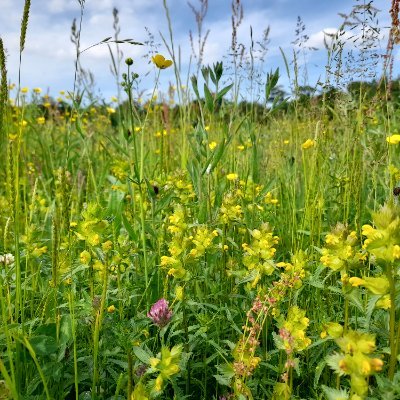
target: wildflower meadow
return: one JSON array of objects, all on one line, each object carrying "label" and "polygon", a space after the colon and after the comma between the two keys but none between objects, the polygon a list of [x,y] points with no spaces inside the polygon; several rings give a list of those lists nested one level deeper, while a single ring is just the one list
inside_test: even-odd
[{"label": "wildflower meadow", "polygon": [[[71,40],[77,51],[73,79],[56,98],[43,89],[24,87],[24,48],[29,39],[30,0],[21,1],[21,11],[18,82],[9,80],[7,42],[0,37],[0,399],[30,400],[171,399],[181,400],[314,399],[327,400],[400,399],[400,80],[395,78],[400,40],[399,0],[393,0],[383,43],[374,1],[357,1],[336,32],[326,36],[326,65],[316,86],[301,84],[307,63],[301,62],[310,49],[299,18],[293,52],[278,51],[286,68],[265,64],[262,49],[241,46],[236,34],[246,9],[240,0],[232,0],[232,46],[218,62],[209,63],[203,55],[208,36],[202,26],[212,2],[204,0],[189,2],[198,30],[189,37],[193,52],[190,71],[181,70],[180,52],[174,42],[174,25],[167,0],[158,1],[168,23],[168,32],[160,33],[162,44],[157,49],[139,40],[120,38],[118,9],[109,10],[115,33],[88,48],[81,48],[80,34],[85,22],[85,0],[76,1],[80,16],[72,23]],[[100,98],[80,55],[102,47],[108,48],[116,95],[111,99]],[[137,65],[148,62],[154,85],[143,89]],[[129,55],[135,46],[148,46],[147,61]],[[170,71],[175,80],[166,86],[162,75]]]}]

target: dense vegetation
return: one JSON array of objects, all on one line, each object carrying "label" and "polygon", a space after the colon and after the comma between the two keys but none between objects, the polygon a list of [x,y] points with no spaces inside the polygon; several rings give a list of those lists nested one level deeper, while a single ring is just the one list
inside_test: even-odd
[{"label": "dense vegetation", "polygon": [[[181,84],[177,69],[177,82],[164,97],[154,95],[164,68],[177,68],[173,46],[168,56],[154,55],[152,59],[156,73],[153,95],[142,101],[136,89],[137,77],[132,59],[123,62],[118,49],[112,61],[121,94],[110,104],[96,99],[79,62],[74,90],[52,100],[38,88],[32,90],[8,83],[4,48],[0,38],[1,89],[0,96],[0,312],[0,398],[5,399],[325,399],[400,399],[400,207],[398,203],[400,174],[399,81],[392,80],[388,68],[383,78],[321,85],[319,89],[298,85],[295,78],[290,97],[279,86],[279,70],[261,76],[258,101],[240,101],[240,53],[233,53],[234,76],[229,74],[223,62],[210,66],[198,55],[198,73],[192,76],[190,89]],[[337,52],[341,29],[329,48],[332,69],[345,54]],[[30,2],[26,0],[21,29],[21,55],[24,47]],[[371,3],[356,7],[361,23],[371,22],[359,14],[374,10]],[[285,59],[289,78],[297,77],[297,64]],[[396,42],[393,18],[387,57]],[[79,32],[74,21],[73,32],[79,60]],[[233,22],[239,23],[240,8],[233,8]],[[116,38],[116,44],[135,44]],[[100,45],[113,44],[110,37]]]}]

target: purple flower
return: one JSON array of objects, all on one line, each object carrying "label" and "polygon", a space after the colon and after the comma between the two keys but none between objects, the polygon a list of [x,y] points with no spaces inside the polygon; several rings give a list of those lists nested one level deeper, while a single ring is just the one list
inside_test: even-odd
[{"label": "purple flower", "polygon": [[163,298],[162,298],[156,302],[151,308],[149,312],[147,313],[147,317],[151,319],[155,325],[156,325],[161,328],[167,325],[170,320],[172,316],[172,311],[170,311],[168,307],[169,305],[168,301]]}]

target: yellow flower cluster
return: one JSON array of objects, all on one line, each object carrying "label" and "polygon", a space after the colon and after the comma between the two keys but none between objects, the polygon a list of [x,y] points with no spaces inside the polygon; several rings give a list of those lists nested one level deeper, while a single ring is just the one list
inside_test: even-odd
[{"label": "yellow flower cluster", "polygon": [[159,395],[163,389],[166,381],[170,379],[173,375],[177,374],[180,370],[179,364],[181,356],[183,345],[176,345],[170,349],[167,347],[163,346],[160,354],[156,357],[152,357],[149,361],[151,368],[149,372],[157,372],[158,374],[157,378],[153,381],[153,385],[151,389],[151,392],[153,396]]},{"label": "yellow flower cluster", "polygon": [[187,229],[185,209],[179,204],[175,207],[174,212],[168,219],[170,223],[167,229],[172,235],[172,238],[169,244],[168,249],[170,256],[161,256],[161,267],[168,268],[168,274],[180,279],[184,278],[188,279],[189,275],[188,271],[184,269],[181,259],[184,253],[184,251],[188,246],[190,242],[190,239],[185,237],[184,235]]},{"label": "yellow flower cluster", "polygon": [[358,399],[364,399],[368,391],[368,377],[376,372],[381,371],[384,362],[378,358],[372,358],[368,356],[375,350],[375,336],[371,334],[356,332],[358,331],[349,331],[347,334],[335,340],[342,352],[328,357],[328,364],[340,375],[346,374],[350,376],[352,392],[356,395]]},{"label": "yellow flower cluster", "polygon": [[228,193],[224,198],[222,204],[220,208],[220,219],[222,223],[227,224],[230,222],[237,221],[241,219],[243,214],[241,205],[237,204],[237,199],[232,193]]},{"label": "yellow flower cluster", "polygon": [[168,177],[166,184],[166,188],[172,188],[177,198],[179,198],[181,204],[185,205],[191,202],[196,196],[192,184],[183,173],[179,173]]},{"label": "yellow flower cluster", "polygon": [[75,233],[79,240],[83,240],[91,246],[97,246],[101,243],[102,237],[102,233],[108,225],[108,220],[103,220],[98,217],[99,211],[97,204],[91,202],[87,207],[87,208],[82,214],[83,220],[78,224],[78,228]]},{"label": "yellow flower cluster", "polygon": [[392,263],[396,260],[400,260],[400,212],[399,207],[386,205],[378,212],[373,214],[373,218],[376,228],[374,228],[370,225],[364,225],[362,228],[362,234],[368,238],[364,241],[363,248],[365,249],[378,260],[388,263]]},{"label": "yellow flower cluster", "polygon": [[215,237],[218,236],[217,230],[211,231],[204,226],[200,226],[202,227],[198,227],[195,235],[192,241],[195,247],[190,251],[190,255],[195,258],[198,258],[204,255],[206,249],[210,247]]},{"label": "yellow flower cluster", "polygon": [[323,265],[335,271],[340,271],[343,273],[348,266],[359,261],[360,257],[355,248],[357,241],[357,236],[355,230],[349,233],[345,226],[339,223],[334,230],[325,237],[325,246],[322,250],[322,255],[320,260]]},{"label": "yellow flower cluster", "polygon": [[263,224],[259,230],[255,229],[251,231],[252,240],[250,245],[243,243],[242,246],[244,250],[243,259],[243,263],[248,270],[252,280],[251,287],[255,287],[261,278],[265,275],[271,275],[275,269],[275,264],[273,260],[276,250],[274,247],[278,242],[279,238],[273,234],[268,224]]},{"label": "yellow flower cluster", "polygon": [[112,165],[111,170],[112,173],[118,180],[123,181],[125,180],[129,173],[129,164],[125,161],[119,159],[119,160],[114,161]]},{"label": "yellow flower cluster", "polygon": [[286,320],[284,320],[281,318],[278,319],[278,326],[280,329],[280,338],[282,342],[281,347],[283,349],[289,354],[301,351],[307,348],[311,344],[311,340],[306,336],[305,332],[309,324],[309,319],[305,315],[305,310],[301,310],[298,306],[294,306],[289,309]]},{"label": "yellow flower cluster", "polygon": [[297,278],[293,284],[293,288],[298,289],[302,286],[302,281],[306,275],[305,268],[306,260],[306,256],[302,250],[292,255],[291,263],[287,262],[280,262],[276,264],[277,267],[284,268],[285,272],[285,275],[291,278],[295,277]]}]

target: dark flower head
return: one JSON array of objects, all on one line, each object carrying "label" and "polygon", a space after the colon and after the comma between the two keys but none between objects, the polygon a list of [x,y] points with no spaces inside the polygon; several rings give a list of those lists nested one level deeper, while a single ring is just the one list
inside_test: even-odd
[{"label": "dark flower head", "polygon": [[170,320],[172,316],[172,311],[170,311],[168,305],[169,307],[168,301],[163,298],[162,298],[156,302],[151,308],[149,312],[147,313],[147,317],[151,319],[155,325],[156,325],[161,328],[167,325]]}]

